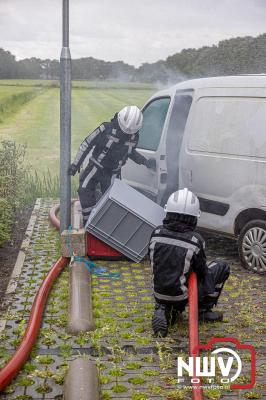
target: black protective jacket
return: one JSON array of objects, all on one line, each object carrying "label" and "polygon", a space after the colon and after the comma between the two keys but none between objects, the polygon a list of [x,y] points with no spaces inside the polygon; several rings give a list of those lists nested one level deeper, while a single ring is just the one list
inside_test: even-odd
[{"label": "black protective jacket", "polygon": [[[196,232],[194,227],[175,221],[171,221],[166,218],[161,226],[157,227],[152,234],[149,246],[149,253],[153,275],[154,295],[159,301],[164,301],[175,302],[187,300],[188,296],[188,280],[189,274],[192,270],[196,272],[199,280],[203,279],[208,272],[208,268],[206,264],[205,247],[205,243],[202,237]],[[213,287],[205,289],[208,291],[213,291]]]},{"label": "black protective jacket", "polygon": [[111,122],[105,122],[97,128],[88,136],[85,139],[81,144],[75,159],[73,163],[77,168],[79,170],[86,157],[90,152],[93,149],[90,159],[96,166],[103,169],[104,168],[115,172],[119,172],[121,168],[126,162],[129,157],[138,164],[146,164],[146,158],[136,151],[139,138],[139,134],[128,135],[124,133],[120,128],[117,121],[117,116],[115,116]]}]

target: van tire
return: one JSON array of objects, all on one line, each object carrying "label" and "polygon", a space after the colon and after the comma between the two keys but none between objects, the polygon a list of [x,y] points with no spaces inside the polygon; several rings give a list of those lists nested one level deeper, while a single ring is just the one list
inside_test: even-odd
[{"label": "van tire", "polygon": [[238,241],[238,247],[240,259],[242,264],[244,268],[255,273],[262,274],[266,274],[266,221],[262,220],[252,220],[245,225],[242,229],[239,236]]}]

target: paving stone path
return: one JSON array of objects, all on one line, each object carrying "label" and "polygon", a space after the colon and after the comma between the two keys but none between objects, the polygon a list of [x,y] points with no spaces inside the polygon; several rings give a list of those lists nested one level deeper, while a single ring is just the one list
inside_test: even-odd
[{"label": "paving stone path", "polygon": [[[134,400],[157,399],[192,399],[191,391],[185,388],[179,388],[177,384],[176,365],[176,356],[188,354],[188,335],[187,312],[170,331],[169,337],[163,339],[153,338],[150,321],[153,309],[150,268],[147,260],[139,264],[126,261],[114,262],[101,261],[97,263],[104,266],[111,272],[119,271],[120,275],[118,279],[93,277],[93,299],[94,315],[97,328],[94,332],[72,336],[66,333],[68,297],[68,269],[66,268],[55,283],[50,294],[38,340],[27,363],[17,377],[0,397],[0,399],[41,400],[62,398],[64,377],[67,370],[69,361],[80,355],[95,360],[99,368],[102,399],[130,399]],[[200,342],[205,345],[211,337],[236,337],[240,342],[255,345],[257,358],[257,383],[253,389],[231,391],[218,388],[205,389],[205,399],[266,399],[265,373],[266,367],[265,277],[248,273],[240,266],[234,241],[217,236],[203,234],[207,240],[208,259],[224,258],[230,263],[232,273],[224,289],[219,306],[225,316],[224,323],[200,324]],[[48,210],[55,202],[50,200],[41,200],[35,208],[35,220],[26,255],[15,293],[6,297],[8,311],[0,317],[6,321],[0,334],[0,368],[4,365],[20,342],[28,319],[33,299],[38,288],[53,263],[58,259],[60,252],[58,232],[48,223]],[[250,367],[250,355],[243,352],[244,374],[238,382],[245,383],[249,381]]]}]

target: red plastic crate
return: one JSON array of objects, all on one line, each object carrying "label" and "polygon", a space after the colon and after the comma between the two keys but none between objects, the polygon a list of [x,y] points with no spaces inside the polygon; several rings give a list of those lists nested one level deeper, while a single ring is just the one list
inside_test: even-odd
[{"label": "red plastic crate", "polygon": [[114,249],[97,238],[90,233],[87,233],[87,254],[90,258],[95,259],[113,259],[118,260],[124,258],[124,256],[118,251]]}]

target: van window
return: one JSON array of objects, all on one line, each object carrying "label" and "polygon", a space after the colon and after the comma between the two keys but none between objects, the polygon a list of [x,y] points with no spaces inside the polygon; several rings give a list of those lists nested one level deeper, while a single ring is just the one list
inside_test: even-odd
[{"label": "van window", "polygon": [[189,149],[195,151],[221,154],[242,156],[261,157],[265,158],[266,152],[266,133],[265,128],[266,98],[231,97],[201,97],[196,106],[196,112],[192,128],[192,133],[189,142]]},{"label": "van window", "polygon": [[142,149],[153,150],[153,151],[157,150],[160,140],[170,102],[169,96],[164,98],[159,98],[154,100],[147,105],[143,111],[143,127],[140,129],[139,134],[140,135],[139,140],[138,147]]}]

